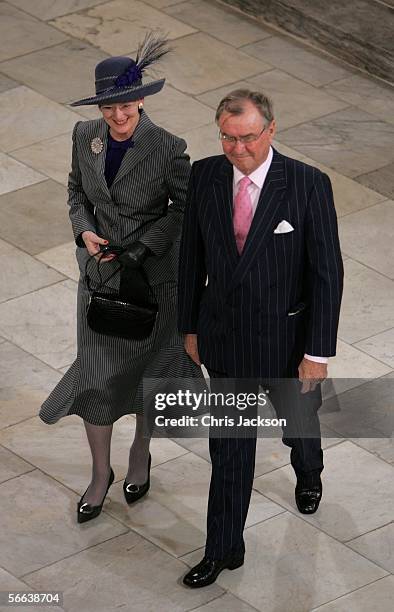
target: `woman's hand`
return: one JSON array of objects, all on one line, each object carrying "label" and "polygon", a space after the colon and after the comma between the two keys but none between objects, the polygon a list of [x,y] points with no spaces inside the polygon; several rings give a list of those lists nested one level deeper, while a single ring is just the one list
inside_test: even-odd
[{"label": "woman's hand", "polygon": [[[100,245],[107,245],[108,241],[105,239],[100,237],[91,231],[84,231],[82,234],[82,238],[86,246],[88,253],[92,256],[98,256],[100,253]],[[110,254],[106,256],[95,257],[101,262],[109,261],[113,259],[117,255]]]}]

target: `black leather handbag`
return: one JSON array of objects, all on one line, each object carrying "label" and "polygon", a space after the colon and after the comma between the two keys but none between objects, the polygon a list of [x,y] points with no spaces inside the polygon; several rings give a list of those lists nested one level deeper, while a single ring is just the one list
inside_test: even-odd
[{"label": "black leather handbag", "polygon": [[[88,275],[85,275],[91,295],[87,313],[87,321],[90,328],[97,333],[111,336],[137,340],[147,339],[151,334],[156,321],[158,310],[158,305],[155,301],[144,271],[141,267],[133,269],[122,265],[92,292]],[[119,293],[107,293],[98,291],[118,272],[120,273],[120,286]]]}]

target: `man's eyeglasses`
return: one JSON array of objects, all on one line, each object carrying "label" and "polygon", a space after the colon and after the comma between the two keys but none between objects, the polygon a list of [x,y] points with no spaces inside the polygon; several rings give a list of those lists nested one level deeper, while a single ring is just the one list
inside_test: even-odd
[{"label": "man's eyeglasses", "polygon": [[249,134],[245,136],[236,137],[228,135],[219,131],[219,139],[223,142],[234,145],[238,142],[240,142],[244,144],[248,144],[254,142],[258,140],[265,130],[267,126],[264,127],[258,135],[253,134]]}]

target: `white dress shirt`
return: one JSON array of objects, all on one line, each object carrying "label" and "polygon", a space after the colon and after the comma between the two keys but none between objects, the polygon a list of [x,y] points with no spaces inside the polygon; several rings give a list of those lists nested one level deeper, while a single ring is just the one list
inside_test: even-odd
[{"label": "white dress shirt", "polygon": [[[253,216],[255,214],[261,192],[273,158],[273,150],[270,146],[267,158],[258,168],[248,175],[249,179],[253,182],[247,187],[247,190],[251,199],[252,209]],[[246,176],[240,170],[233,166],[233,203],[236,194],[239,188],[239,182]],[[324,357],[312,356],[305,353],[304,357],[309,360],[321,363],[328,363],[328,358]]]}]

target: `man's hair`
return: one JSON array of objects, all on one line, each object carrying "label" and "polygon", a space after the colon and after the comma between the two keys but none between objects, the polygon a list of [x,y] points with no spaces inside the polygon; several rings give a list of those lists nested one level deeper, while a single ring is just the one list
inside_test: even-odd
[{"label": "man's hair", "polygon": [[215,120],[217,124],[223,112],[227,112],[234,115],[242,115],[245,111],[245,102],[250,101],[255,106],[267,123],[269,123],[274,119],[273,110],[273,105],[271,99],[262,92],[254,91],[247,89],[237,89],[227,94],[220,102],[216,111]]}]

